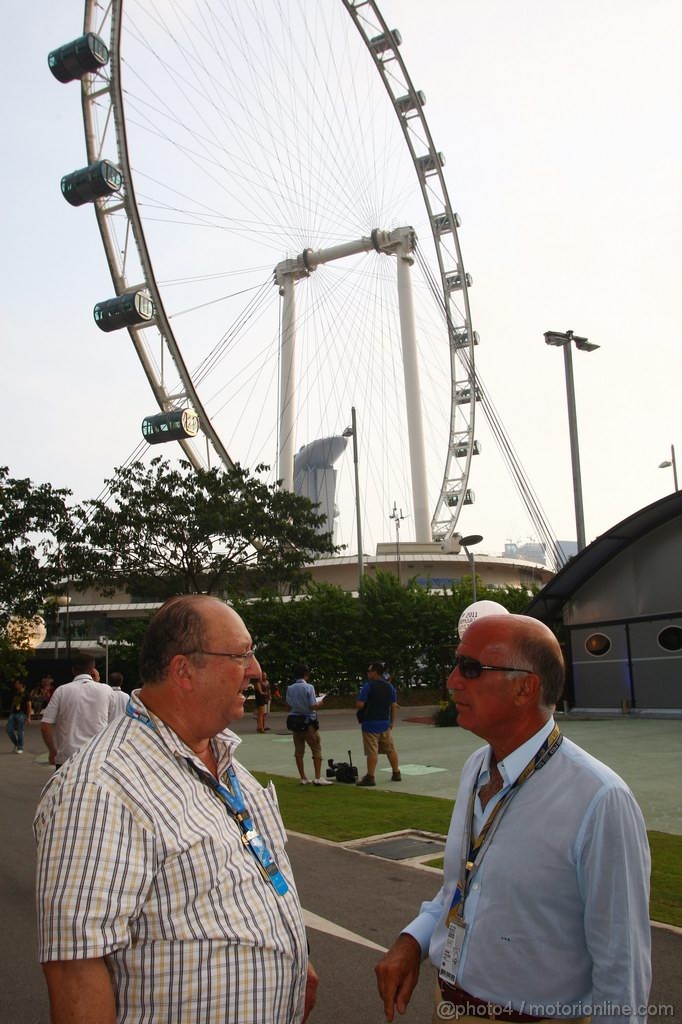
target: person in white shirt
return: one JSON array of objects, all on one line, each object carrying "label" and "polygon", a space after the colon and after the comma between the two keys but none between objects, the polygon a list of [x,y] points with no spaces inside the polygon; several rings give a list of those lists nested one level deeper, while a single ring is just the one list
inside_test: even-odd
[{"label": "person in white shirt", "polygon": [[111,672],[109,675],[109,685],[111,689],[112,700],[109,715],[110,721],[125,714],[129,699],[128,693],[122,689],[123,679],[123,675],[119,672]]},{"label": "person in white shirt", "polygon": [[486,740],[488,745],[474,752],[464,766],[446,844],[443,887],[404,930],[375,970],[387,1022],[406,1008],[419,975],[421,961],[428,955],[438,974],[438,994],[434,1019],[480,1020],[481,1016],[510,1021],[597,1019],[602,1024],[644,1023],[651,980],[649,905],[650,856],[643,816],[627,784],[606,766],[561,735],[552,715],[562,691],[565,667],[555,635],[539,621],[519,615],[489,616],[472,623],[461,640],[448,686],[458,710],[458,724]]},{"label": "person in white shirt", "polygon": [[113,699],[111,688],[101,684],[94,656],[80,651],[73,660],[74,680],[57,688],[41,718],[41,733],[49,752],[49,762],[58,769],[90,739],[101,731],[108,723],[111,704]]}]

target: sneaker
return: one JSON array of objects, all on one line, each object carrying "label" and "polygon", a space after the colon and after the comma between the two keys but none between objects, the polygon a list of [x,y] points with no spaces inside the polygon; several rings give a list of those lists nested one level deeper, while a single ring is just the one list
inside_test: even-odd
[{"label": "sneaker", "polygon": [[372,787],[376,786],[375,778],[366,774],[360,781],[356,783],[356,786],[361,787]]},{"label": "sneaker", "polygon": [[23,754],[23,749],[17,748],[15,752],[18,754]]},{"label": "sneaker", "polygon": [[329,786],[335,784],[331,780],[319,778],[314,780],[314,785],[319,786]]},{"label": "sneaker", "polygon": [[391,781],[398,782],[402,781],[401,771],[400,773],[399,769],[398,771],[394,771],[391,776]]},{"label": "sneaker", "polygon": [[304,778],[299,780],[299,785],[306,785],[311,784],[312,780],[306,779],[308,778]]}]

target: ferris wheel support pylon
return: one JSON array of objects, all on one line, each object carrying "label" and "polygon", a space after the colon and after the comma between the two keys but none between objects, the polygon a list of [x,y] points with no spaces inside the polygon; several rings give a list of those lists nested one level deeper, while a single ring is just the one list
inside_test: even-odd
[{"label": "ferris wheel support pylon", "polygon": [[274,278],[283,299],[280,350],[280,433],[278,474],[285,489],[293,490],[294,470],[296,383],[295,375],[296,315],[295,289],[297,281],[310,276],[318,266],[373,250],[397,257],[397,288],[403,360],[416,542],[427,543],[431,540],[422,409],[414,307],[410,269],[414,262],[413,253],[417,241],[413,227],[400,227],[390,232],[376,228],[369,236],[315,251],[307,249],[297,257],[282,261],[275,269]]}]

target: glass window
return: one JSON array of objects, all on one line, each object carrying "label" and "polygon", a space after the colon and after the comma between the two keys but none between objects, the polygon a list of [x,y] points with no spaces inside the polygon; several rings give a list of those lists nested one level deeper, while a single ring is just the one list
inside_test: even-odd
[{"label": "glass window", "polygon": [[588,653],[596,657],[604,656],[611,649],[611,641],[607,636],[601,633],[594,633],[588,637],[585,643],[585,648]]},{"label": "glass window", "polygon": [[678,651],[682,650],[682,628],[678,626],[667,626],[658,633],[658,643],[665,651]]}]

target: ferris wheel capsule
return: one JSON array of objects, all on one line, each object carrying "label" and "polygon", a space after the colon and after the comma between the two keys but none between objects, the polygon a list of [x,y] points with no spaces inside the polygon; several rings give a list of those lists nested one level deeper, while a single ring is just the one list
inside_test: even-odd
[{"label": "ferris wheel capsule", "polygon": [[190,408],[184,408],[148,416],[143,419],[141,428],[143,436],[150,445],[182,440],[197,436],[199,429],[199,418],[194,410]]},{"label": "ferris wheel capsule", "polygon": [[72,81],[80,79],[86,74],[96,72],[109,62],[109,51],[103,40],[96,33],[89,32],[77,39],[52,51],[48,55],[48,65],[51,72],[58,81],[65,84]]},{"label": "ferris wheel capsule", "polygon": [[64,198],[73,206],[80,206],[119,191],[123,183],[123,177],[120,169],[108,160],[101,160],[64,176],[61,180],[61,188]]},{"label": "ferris wheel capsule", "polygon": [[97,326],[104,332],[108,333],[122,328],[141,325],[149,322],[154,317],[154,303],[145,291],[138,290],[99,302],[94,306],[93,315]]}]

